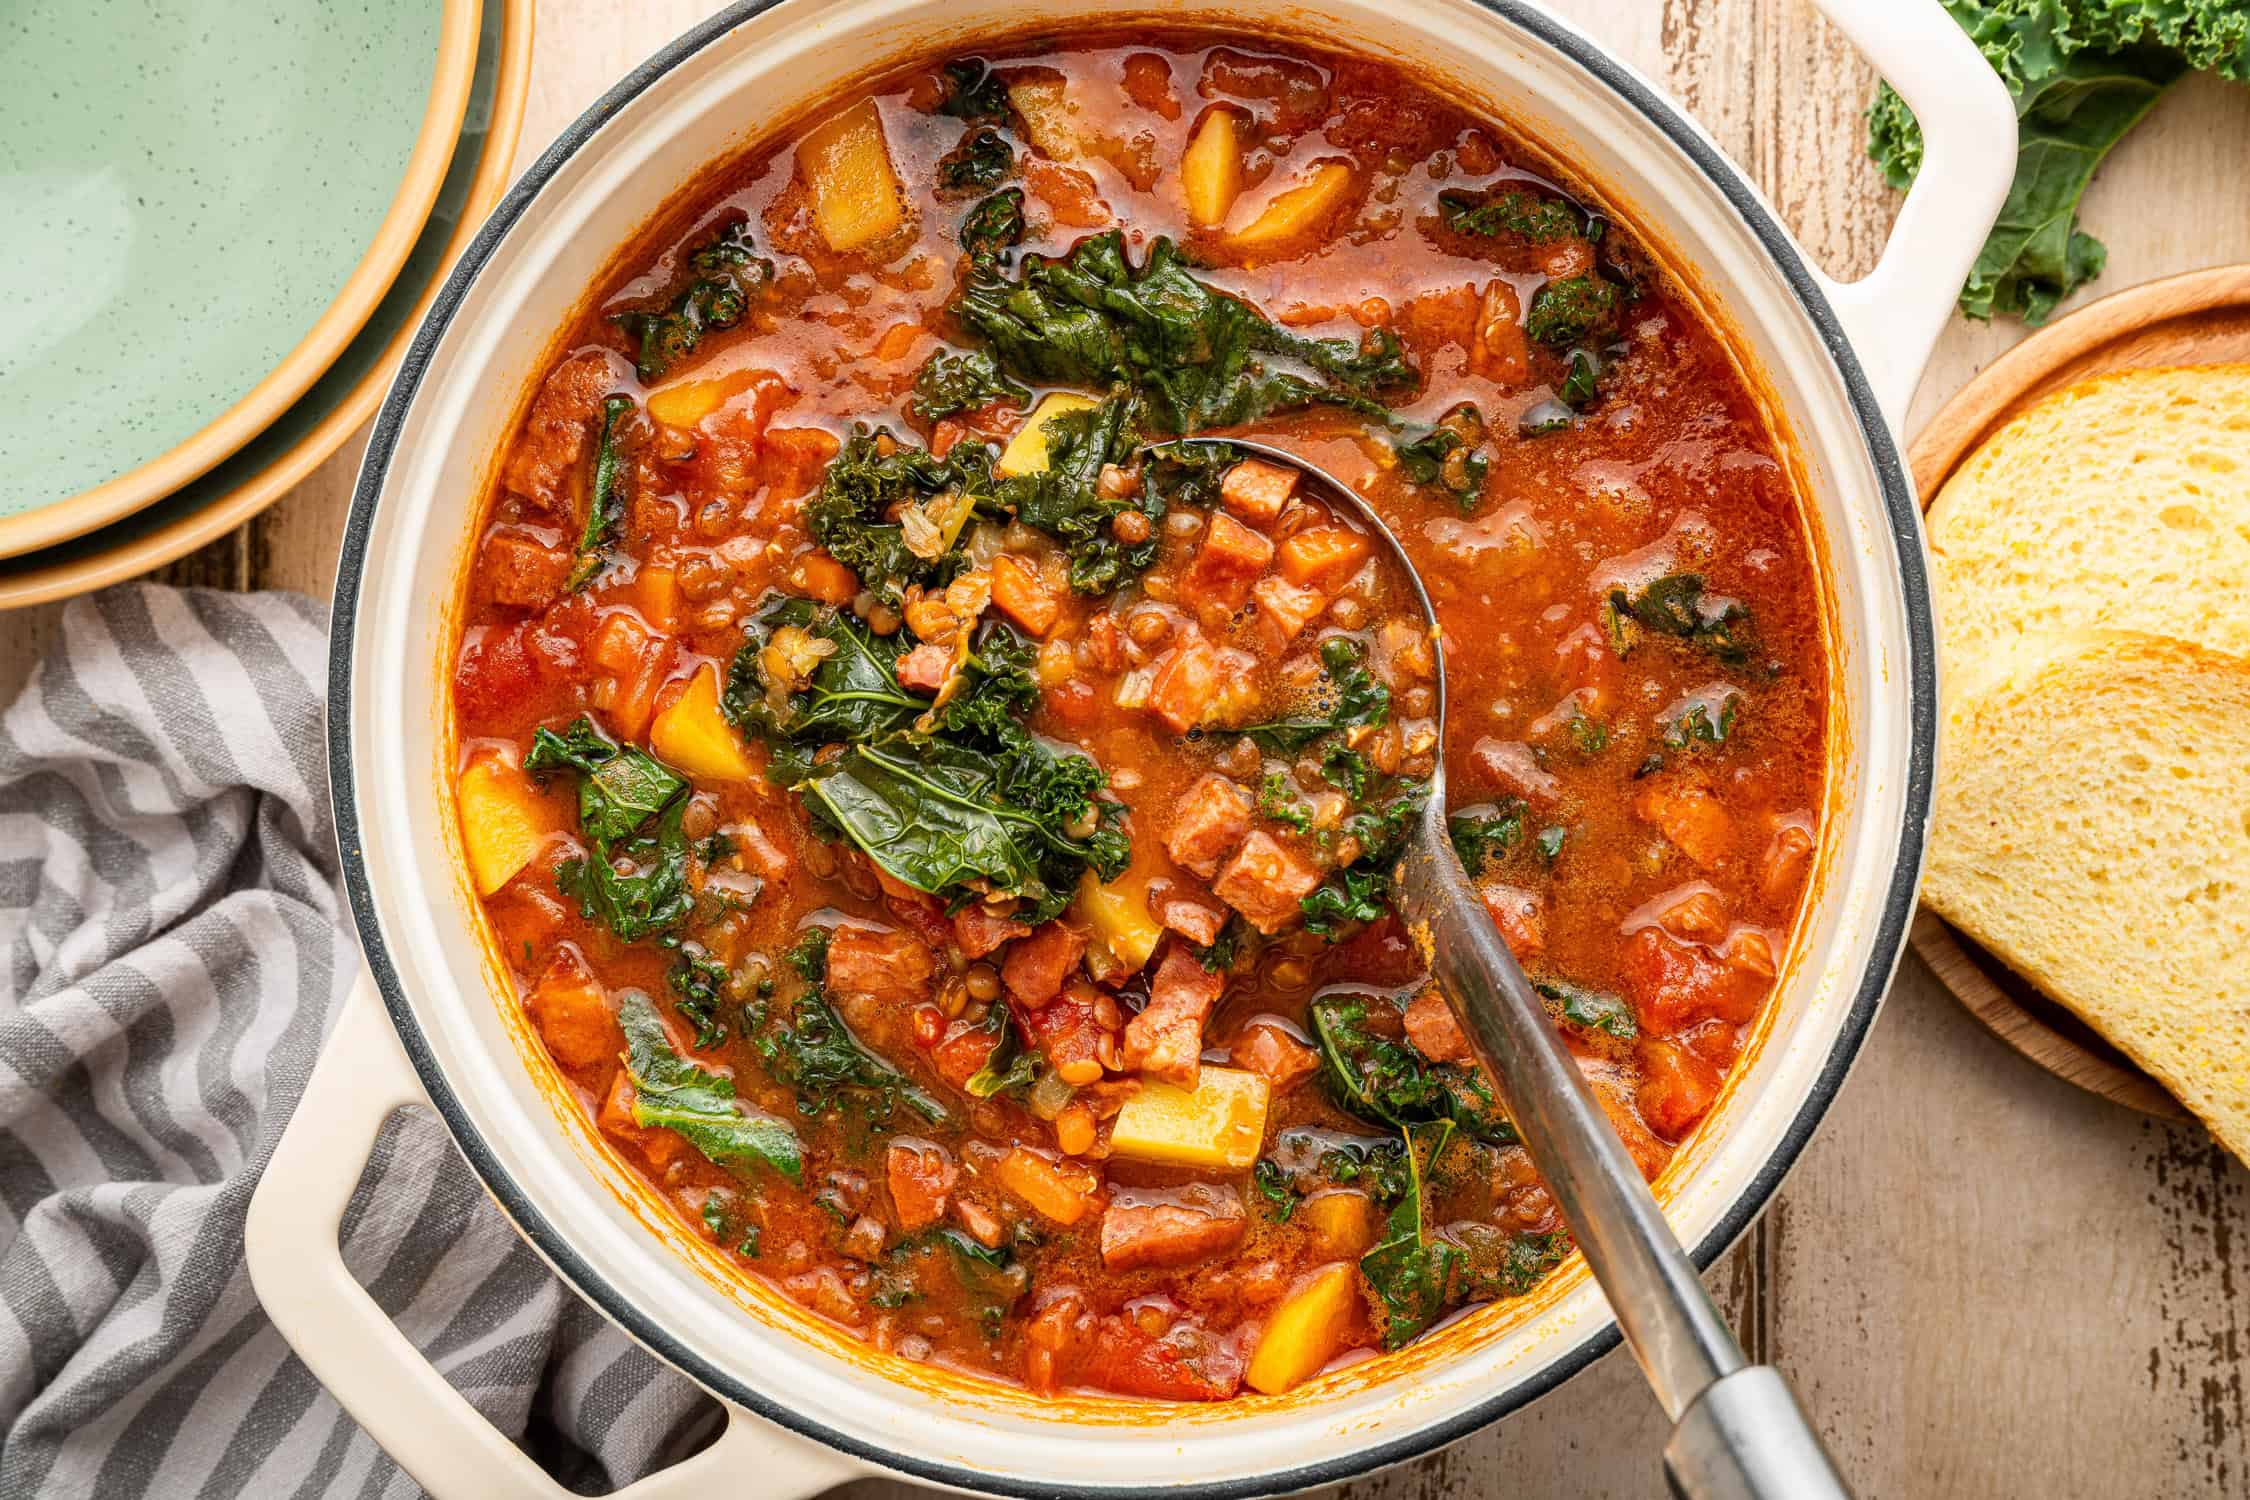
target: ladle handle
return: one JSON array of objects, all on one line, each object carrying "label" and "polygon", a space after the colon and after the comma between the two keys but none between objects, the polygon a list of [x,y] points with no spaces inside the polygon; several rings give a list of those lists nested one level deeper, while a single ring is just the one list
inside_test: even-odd
[{"label": "ladle handle", "polygon": [[1425,948],[1435,982],[1447,996],[1611,1304],[1625,1338],[1676,1430],[1666,1454],[1675,1493],[1694,1500],[1848,1500],[1849,1493],[1777,1371],[1749,1366],[1697,1277],[1637,1167],[1617,1136],[1519,964],[1501,940],[1433,813],[1400,863],[1400,912]]}]

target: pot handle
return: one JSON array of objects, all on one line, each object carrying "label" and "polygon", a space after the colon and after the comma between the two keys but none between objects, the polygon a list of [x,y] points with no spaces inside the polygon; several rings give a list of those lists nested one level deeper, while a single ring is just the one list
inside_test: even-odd
[{"label": "pot handle", "polygon": [[[496,1428],[417,1351],[344,1264],[340,1242],[341,1221],[383,1124],[397,1108],[428,1101],[393,1029],[371,975],[363,969],[347,997],[298,1105],[252,1197],[245,1225],[247,1270],[266,1314],[323,1386],[392,1458],[438,1500],[568,1500],[569,1494]],[[715,1443],[686,1460],[616,1491],[619,1500],[699,1500],[752,1488],[769,1500],[816,1496],[865,1471],[841,1455],[800,1438],[729,1404],[726,1427]]]},{"label": "pot handle", "polygon": [[1865,368],[1884,416],[1896,433],[1958,294],[2009,194],[2016,166],[2017,118],[2011,96],[1975,45],[1936,0],[1812,0],[1816,6],[1907,102],[1921,125],[1926,146],[1922,165],[1874,272],[1854,283],[1839,283],[1815,273]]}]

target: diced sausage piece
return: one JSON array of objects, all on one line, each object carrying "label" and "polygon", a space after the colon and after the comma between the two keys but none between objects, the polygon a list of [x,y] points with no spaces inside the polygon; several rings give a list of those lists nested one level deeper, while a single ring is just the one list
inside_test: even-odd
[{"label": "diced sausage piece", "polygon": [[1218,939],[1227,918],[1224,909],[1197,899],[1183,892],[1178,885],[1152,883],[1148,902],[1151,913],[1161,925],[1201,946],[1207,946]]},{"label": "diced sausage piece", "polygon": [[1488,882],[1480,887],[1480,894],[1487,911],[1504,942],[1519,961],[1527,961],[1544,951],[1543,909],[1541,899],[1536,893],[1499,882]]},{"label": "diced sausage piece", "polygon": [[627,1145],[637,1149],[653,1171],[662,1173],[686,1146],[685,1139],[670,1129],[640,1126],[635,1116],[637,1093],[628,1074],[619,1068],[597,1114],[597,1125],[607,1134]]},{"label": "diced sausage piece", "polygon": [[1301,914],[1300,903],[1320,882],[1320,870],[1261,829],[1250,834],[1214,881],[1213,892],[1264,934],[1272,935],[1295,922]]},{"label": "diced sausage piece", "polygon": [[1184,580],[1183,592],[1191,602],[1213,604],[1232,612],[1248,601],[1253,583],[1265,574],[1273,559],[1276,547],[1270,539],[1222,511],[1212,513],[1206,535]]},{"label": "diced sausage piece", "polygon": [[1406,1007],[1403,1017],[1407,1040],[1426,1058],[1434,1062],[1464,1062],[1472,1059],[1473,1053],[1449,1003],[1436,989],[1427,989],[1416,996]]},{"label": "diced sausage piece", "polygon": [[574,947],[558,949],[526,1001],[543,1039],[556,1059],[568,1067],[586,1067],[617,1056],[624,1042],[607,1000],[606,990]]},{"label": "diced sausage piece", "polygon": [[1127,1068],[1192,1091],[1198,1081],[1204,1024],[1225,986],[1225,974],[1209,972],[1182,944],[1172,943],[1150,986],[1149,1004],[1124,1025],[1122,1058]]},{"label": "diced sausage piece", "polygon": [[501,529],[488,536],[482,548],[480,570],[496,602],[528,609],[542,609],[564,594],[572,568],[572,555],[561,547],[550,545],[522,532]]},{"label": "diced sausage piece", "polygon": [[1218,693],[1219,653],[1198,633],[1190,632],[1165,652],[1155,663],[1146,707],[1175,732],[1184,733],[1199,726],[1210,709]]},{"label": "diced sausage piece", "polygon": [[1042,639],[1054,624],[1060,612],[1060,605],[1034,566],[1026,560],[1013,554],[1003,553],[993,558],[989,569],[993,604],[1033,637]]},{"label": "diced sausage piece", "polygon": [[1256,1024],[1245,1029],[1232,1045],[1229,1058],[1233,1065],[1258,1073],[1267,1078],[1275,1091],[1287,1089],[1316,1071],[1319,1065],[1318,1056],[1313,1050],[1288,1035],[1276,1025]]},{"label": "diced sausage piece", "polygon": [[1167,1195],[1173,1202],[1151,1196],[1137,1202],[1127,1201],[1121,1192],[1103,1214],[1100,1242],[1104,1267],[1115,1273],[1153,1266],[1174,1267],[1215,1256],[1241,1243],[1248,1222],[1238,1191],[1227,1184],[1191,1183]]},{"label": "diced sausage piece", "polygon": [[1279,567],[1284,578],[1301,586],[1333,587],[1354,573],[1370,554],[1371,545],[1365,536],[1339,527],[1316,527],[1292,535],[1279,549]]},{"label": "diced sausage piece", "polygon": [[1276,649],[1290,644],[1327,606],[1329,597],[1317,590],[1299,586],[1277,575],[1271,575],[1259,580],[1252,589],[1252,596],[1270,643]]},{"label": "diced sausage piece", "polygon": [[881,1001],[911,1004],[928,998],[936,965],[930,949],[920,938],[902,931],[842,925],[832,931],[828,949],[827,986],[838,995],[864,995]]},{"label": "diced sausage piece", "polygon": [[888,1186],[899,1229],[910,1234],[938,1223],[944,1216],[948,1198],[958,1179],[958,1168],[944,1148],[928,1142],[895,1141],[887,1148],[886,1159]]},{"label": "diced sausage piece", "polygon": [[1801,823],[1789,821],[1778,824],[1761,857],[1759,873],[1760,889],[1768,902],[1779,904],[1789,901],[1800,887],[1814,847],[1810,830]]},{"label": "diced sausage piece", "polygon": [[590,349],[558,366],[542,384],[502,473],[503,487],[543,512],[560,517],[575,516],[580,477],[577,468],[598,438],[595,419],[605,397],[617,382],[607,355]]},{"label": "diced sausage piece", "polygon": [[1009,916],[993,912],[981,902],[972,901],[952,917],[955,943],[971,961],[985,957],[1012,939],[1026,935],[1031,929]]},{"label": "diced sausage piece", "polygon": [[1002,978],[1010,996],[1025,1007],[1036,1008],[1046,1005],[1059,993],[1066,978],[1079,963],[1088,944],[1087,934],[1057,919],[1042,925],[1010,948],[1002,966]]},{"label": "diced sausage piece", "polygon": [[1239,518],[1254,525],[1263,526],[1278,517],[1294,495],[1300,476],[1298,469],[1245,458],[1233,466],[1222,478],[1220,492],[1222,503]]},{"label": "diced sausage piece", "polygon": [[1665,838],[1700,866],[1709,870],[1726,862],[1733,840],[1733,820],[1719,800],[1699,787],[1649,785],[1634,803],[1636,816],[1658,828]]},{"label": "diced sausage piece", "polygon": [[1167,851],[1179,866],[1207,879],[1215,874],[1220,860],[1241,843],[1248,831],[1252,803],[1240,785],[1221,775],[1210,772],[1190,787],[1180,802],[1166,840]]},{"label": "diced sausage piece", "polygon": [[951,673],[953,654],[950,647],[933,643],[925,643],[914,647],[900,659],[896,669],[897,679],[901,686],[911,691],[937,693]]},{"label": "diced sausage piece", "polygon": [[1642,1030],[1666,1036],[1704,1019],[1719,1018],[1740,1026],[1754,1017],[1771,983],[1766,977],[1725,962],[1702,947],[1682,943],[1656,926],[1640,928],[1627,942],[1624,965],[1627,989]]},{"label": "diced sausage piece", "polygon": [[1637,1048],[1642,1077],[1637,1092],[1637,1104],[1647,1123],[1663,1136],[1677,1140],[1694,1127],[1709,1110],[1722,1082],[1720,1072],[1689,1048],[1655,1038],[1643,1038]]}]

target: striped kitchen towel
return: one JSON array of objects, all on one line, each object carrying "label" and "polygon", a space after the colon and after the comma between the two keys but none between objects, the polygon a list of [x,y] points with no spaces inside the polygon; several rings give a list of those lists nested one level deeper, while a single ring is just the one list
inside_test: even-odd
[{"label": "striped kitchen towel", "polygon": [[[73,603],[38,674],[0,721],[0,1497],[343,1497],[420,1493],[326,1395],[262,1315],[243,1265],[240,1237],[249,1196],[300,1094],[357,956],[342,926],[324,758],[325,610],[307,599],[132,585]],[[409,1336],[487,1416],[574,1488],[598,1491],[670,1462],[715,1429],[718,1411],[691,1383],[629,1342],[562,1287],[487,1201],[433,1116],[410,1110],[390,1122],[346,1219],[345,1259]]]}]

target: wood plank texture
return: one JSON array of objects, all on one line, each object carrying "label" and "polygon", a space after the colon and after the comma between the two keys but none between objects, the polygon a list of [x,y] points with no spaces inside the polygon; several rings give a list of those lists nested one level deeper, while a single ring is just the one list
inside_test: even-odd
[{"label": "wood plank texture", "polygon": [[[1980,1029],[1910,957],[1862,1063],[1772,1210],[1712,1272],[1711,1285],[1751,1351],[1790,1372],[1862,1496],[2223,1496],[2250,1493],[2250,1450],[2241,1367],[2248,1303],[2234,1265],[2250,1235],[2250,1176],[2194,1130],[2139,1117],[2037,1072]],[[1860,118],[1873,78],[1802,0],[1556,0],[1555,7],[1675,93],[1758,182],[1817,261],[1838,276],[1863,274],[1877,258],[1896,205],[1862,155]],[[2250,91],[2199,79],[2182,86],[2117,153],[2087,199],[2087,222],[2112,250],[2099,292],[2196,266],[2250,259],[2250,211],[2239,165],[2250,134]],[[1663,1421],[1629,1360],[1616,1355],[1519,1417],[1428,1459],[1347,1487],[1352,1500],[1432,1500],[1459,1493],[1517,1497],[1658,1497]],[[618,74],[715,5],[713,0],[543,0],[519,169]],[[327,592],[360,444],[356,440],[267,515],[158,575],[173,582]],[[1915,424],[2023,330],[1957,323],[1948,331],[1915,406]],[[13,693],[56,628],[59,606],[0,617],[0,695]],[[913,1487],[873,1480],[850,1487],[857,1500],[894,1500]]]}]

